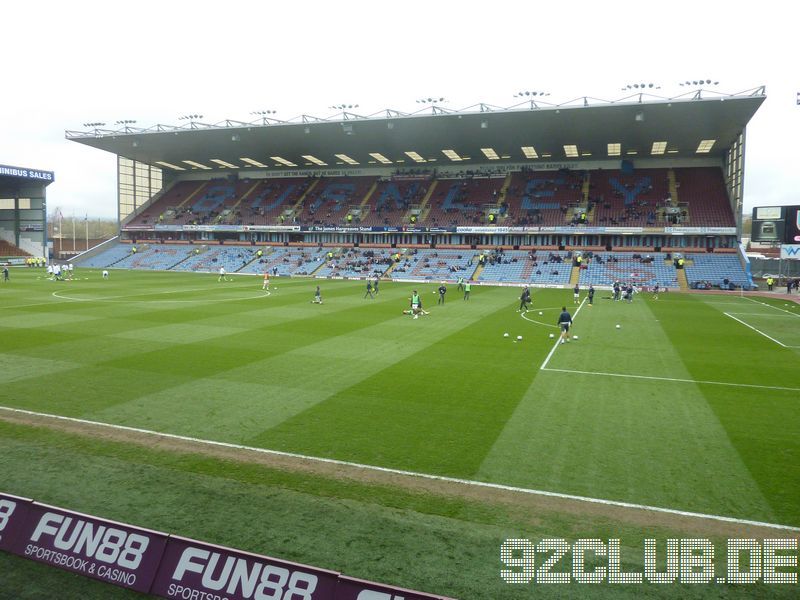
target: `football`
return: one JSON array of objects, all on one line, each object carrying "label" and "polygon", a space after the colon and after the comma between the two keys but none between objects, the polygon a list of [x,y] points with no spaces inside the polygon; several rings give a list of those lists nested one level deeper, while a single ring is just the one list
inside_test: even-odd
[{"label": "football", "polygon": [[616,329],[620,329],[621,327],[621,325],[617,324],[616,327]]},{"label": "football", "polygon": [[552,339],[555,337],[554,334],[550,333],[552,334],[549,334],[549,338]]},{"label": "football", "polygon": [[504,336],[502,337],[509,337],[509,333],[504,333]]},{"label": "football", "polygon": [[519,335],[518,337],[517,335],[517,340],[520,341],[523,339],[521,335]]}]

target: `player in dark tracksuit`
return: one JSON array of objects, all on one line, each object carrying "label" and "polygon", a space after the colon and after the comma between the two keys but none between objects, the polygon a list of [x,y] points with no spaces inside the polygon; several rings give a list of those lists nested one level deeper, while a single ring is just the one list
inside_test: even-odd
[{"label": "player in dark tracksuit", "polygon": [[564,345],[565,341],[569,341],[569,329],[572,322],[572,318],[570,314],[566,309],[566,307],[562,307],[562,311],[559,317],[557,322],[561,329],[561,339],[560,343]]},{"label": "player in dark tracksuit", "polygon": [[529,304],[531,300],[530,295],[530,289],[526,286],[523,290],[520,297],[520,306],[517,312],[521,312],[524,310],[526,313],[529,309]]},{"label": "player in dark tracksuit", "polygon": [[593,299],[595,291],[592,284],[591,283],[588,289],[588,303],[590,307],[593,305]]},{"label": "player in dark tracksuit", "polygon": [[444,283],[443,283],[438,287],[439,298],[437,303],[440,304],[444,304],[445,302],[445,295],[447,291],[447,289]]}]

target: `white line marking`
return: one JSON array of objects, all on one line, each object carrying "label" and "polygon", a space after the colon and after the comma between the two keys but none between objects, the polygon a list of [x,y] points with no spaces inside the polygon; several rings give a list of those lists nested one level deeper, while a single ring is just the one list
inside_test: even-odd
[{"label": "white line marking", "polygon": [[765,306],[791,315],[796,317],[800,317],[800,314],[780,308],[764,302],[758,301],[748,297],[744,297],[744,299]]},{"label": "white line marking", "polygon": [[370,465],[280,451],[196,438],[107,423],[1,406],[0,410],[60,420],[145,434],[168,439],[174,439],[212,446],[236,449],[257,453],[295,458],[314,462],[318,462],[418,478],[534,495],[558,498],[590,503],[677,515],[694,518],[800,532],[800,527],[680,510],[646,505],[539,490],[486,482],[462,479]]},{"label": "white line marking", "polygon": [[701,384],[720,385],[724,386],[789,391],[800,391],[800,388],[738,383],[688,379],[664,377],[602,372],[587,371],[567,369],[551,368],[545,368],[541,370],[552,372],[569,373],[601,376],[638,379],[664,381],[684,383]]},{"label": "white line marking", "polygon": [[519,315],[525,320],[532,323],[539,324],[544,326],[558,329],[558,326],[557,326],[532,319],[528,318],[524,312]]},{"label": "white line marking", "polygon": [[709,296],[701,299],[705,303],[715,307],[722,306],[735,306],[742,307],[741,302],[725,302],[715,301],[713,296]]},{"label": "white line marking", "polygon": [[764,312],[760,313],[753,313],[731,312],[726,314],[744,316],[753,316],[765,318],[785,318],[784,315],[780,315],[772,313],[768,313]]},{"label": "white line marking", "polygon": [[64,295],[60,292],[56,291],[52,292],[52,296],[62,300],[73,302],[105,302],[155,304],[168,303],[214,303],[254,299],[272,295],[268,290],[260,290],[257,295],[233,298],[212,299],[206,298],[194,300],[162,300],[158,299],[148,300],[127,300],[124,298],[137,298],[162,294],[168,294],[188,292],[201,292],[208,291],[215,288],[200,288],[198,289],[176,290],[160,292],[149,292],[138,294],[106,297],[104,298],[78,298]]},{"label": "white line marking", "polygon": [[[560,343],[560,338],[557,338],[555,343],[553,347],[540,367],[540,370],[544,370],[558,347]],[[577,316],[580,311],[586,302],[586,298],[584,298],[579,307],[573,316],[573,321]]]},{"label": "white line marking", "polygon": [[750,325],[744,321],[736,317],[729,313],[725,312],[723,314],[736,321],[744,325],[750,329],[756,332],[772,341],[785,348],[787,347],[786,345],[774,338],[754,327]]}]

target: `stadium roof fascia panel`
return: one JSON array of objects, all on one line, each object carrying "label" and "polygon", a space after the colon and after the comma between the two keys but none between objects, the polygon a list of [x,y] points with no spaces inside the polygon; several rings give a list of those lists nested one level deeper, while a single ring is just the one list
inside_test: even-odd
[{"label": "stadium roof fascia panel", "polygon": [[[459,109],[447,109],[439,106],[429,107],[410,113],[388,108],[368,115],[359,115],[352,113],[340,113],[327,118],[303,114],[284,120],[273,118],[260,118],[249,122],[229,119],[212,124],[196,121],[180,125],[167,125],[160,123],[147,128],[127,126],[119,129],[94,129],[90,131],[65,130],[65,137],[69,139],[85,137],[137,135],[170,131],[183,131],[199,129],[218,129],[268,127],[301,123],[320,123],[341,122],[345,120],[368,120],[409,117],[413,118],[439,116],[443,114],[469,114],[491,112],[508,112],[526,110],[535,110],[529,107],[535,101],[527,100],[516,104],[504,107],[482,103],[475,104]],[[689,91],[670,97],[646,93],[637,93],[615,100],[609,100],[585,96],[557,104],[537,100],[536,104],[550,109],[595,107],[604,105],[635,104],[656,104],[666,102],[690,102],[759,97],[766,98],[765,85],[739,92],[725,93],[714,90],[701,90]]]},{"label": "stadium roof fascia panel", "polygon": [[[700,139],[717,139],[710,155],[721,158],[765,100],[764,87],[734,95],[689,93],[673,98],[661,98],[640,94],[620,100],[585,104],[582,97],[577,104],[566,103],[547,105],[540,101],[535,109],[529,101],[505,108],[483,104],[473,105],[463,110],[403,112],[389,108],[367,116],[348,114],[348,119],[322,118],[305,114],[283,121],[270,119],[268,123],[227,120],[213,125],[196,123],[176,127],[160,124],[147,128],[132,128],[116,131],[103,128],[90,131],[66,131],[67,139],[148,164],[160,161],[180,164],[187,159],[208,164],[211,157],[238,165],[242,156],[251,157],[263,164],[268,156],[283,156],[298,165],[304,153],[325,158],[344,153],[365,166],[370,152],[380,153],[393,161],[405,158],[410,144],[423,157],[441,156],[441,148],[458,148],[460,157],[473,157],[473,162],[485,160],[482,148],[509,148],[536,147],[540,162],[551,158],[538,148],[562,148],[566,144],[577,144],[582,156],[608,157],[608,139],[622,144],[622,148],[651,148],[653,141],[670,140],[670,148],[682,148],[680,154],[670,153],[670,158],[694,156]],[[513,161],[521,159],[514,151],[511,158],[492,162]]]}]

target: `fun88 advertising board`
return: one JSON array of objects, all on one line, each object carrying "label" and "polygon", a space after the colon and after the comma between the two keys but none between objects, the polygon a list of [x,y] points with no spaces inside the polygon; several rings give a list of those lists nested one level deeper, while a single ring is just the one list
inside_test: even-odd
[{"label": "fun88 advertising board", "polygon": [[0,550],[13,552],[14,542],[23,531],[32,500],[10,495],[0,493]]},{"label": "fun88 advertising board", "polygon": [[[65,570],[141,592],[149,592],[166,544],[167,536],[161,533],[130,526],[34,502],[27,505],[16,504],[15,510],[24,505],[27,513],[23,528],[15,534],[10,550],[14,554]],[[13,517],[14,513],[8,514],[8,496],[0,496],[0,511],[5,510],[8,517]]]},{"label": "fun88 advertising board", "polygon": [[166,598],[180,600],[331,600],[334,596],[338,573],[227,548],[176,536],[171,536],[155,581],[150,593]]}]

